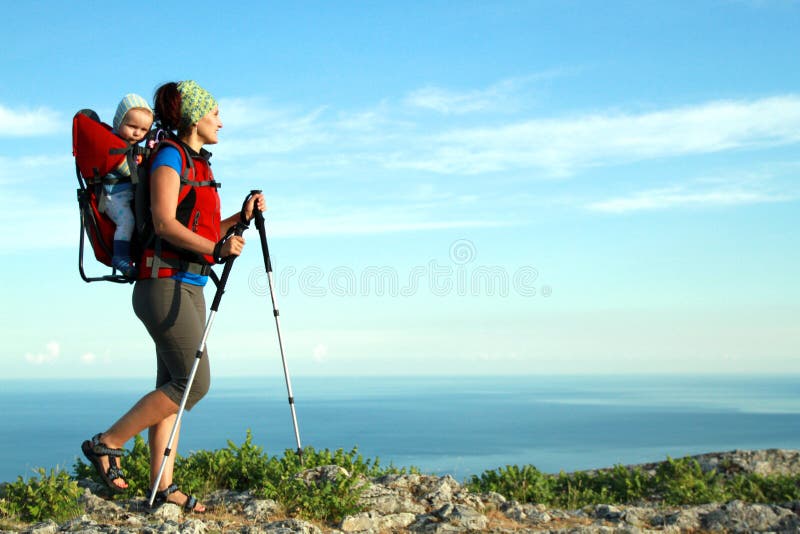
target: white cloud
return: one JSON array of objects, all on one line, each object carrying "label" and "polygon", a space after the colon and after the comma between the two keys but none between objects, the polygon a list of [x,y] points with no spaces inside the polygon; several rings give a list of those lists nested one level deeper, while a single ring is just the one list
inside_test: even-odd
[{"label": "white cloud", "polygon": [[25,356],[26,361],[34,365],[42,365],[57,360],[60,354],[60,343],[53,341],[46,343],[44,352],[30,353],[26,353]]},{"label": "white cloud", "polygon": [[784,8],[796,6],[800,4],[800,0],[727,0],[734,4],[741,4],[756,9]]},{"label": "white cloud", "polygon": [[322,363],[328,360],[328,347],[323,344],[317,344],[313,349],[312,358],[315,363]]},{"label": "white cloud", "polygon": [[259,99],[229,100],[225,120],[232,125],[224,145],[219,146],[219,158],[250,174],[266,167],[287,166],[304,176],[364,174],[366,168],[392,172],[409,170],[445,175],[474,175],[513,171],[534,171],[533,176],[566,177],[586,168],[624,164],[638,161],[786,145],[800,142],[800,95],[791,94],[752,100],[713,101],[694,105],[642,112],[612,111],[521,120],[497,120],[501,102],[512,100],[517,87],[527,80],[504,80],[485,89],[459,93],[431,86],[413,92],[405,99],[405,105],[435,110],[449,116],[478,111],[496,112],[482,126],[454,127],[455,119],[444,116],[433,122],[383,101],[373,109],[333,113],[323,106],[308,111],[280,110]]},{"label": "white cloud", "polygon": [[296,151],[317,144],[330,142],[330,125],[321,121],[326,107],[319,107],[309,112],[300,112],[280,109],[270,106],[267,101],[257,98],[229,99],[221,103],[223,123],[231,125],[230,129],[224,128],[220,136],[227,143],[218,150],[221,159],[232,159],[249,155],[278,154]]},{"label": "white cloud", "polygon": [[485,90],[479,90],[464,92],[458,92],[431,86],[414,91],[406,97],[405,102],[408,106],[432,110],[444,114],[452,114],[457,115],[492,110],[498,106],[498,101],[503,95],[500,87],[494,86]]},{"label": "white cloud", "polygon": [[569,69],[555,69],[526,76],[510,78],[499,81],[485,88],[463,91],[456,91],[431,85],[413,91],[405,97],[404,104],[409,107],[430,110],[446,115],[461,115],[482,112],[506,112],[516,110],[522,100],[530,100],[530,95],[523,95],[523,90],[532,83],[562,76],[571,72]]},{"label": "white cloud", "polygon": [[307,199],[300,201],[289,199],[274,199],[275,204],[281,206],[281,212],[288,215],[277,215],[270,223],[270,231],[279,236],[361,235],[391,233],[395,232],[465,228],[484,228],[506,226],[513,224],[510,220],[494,217],[471,218],[475,209],[470,209],[465,213],[457,213],[458,205],[470,205],[475,201],[470,198],[454,198],[449,195],[443,195],[437,199],[431,198],[401,199],[393,203],[379,205],[373,200],[368,208],[352,204],[332,206],[324,202]]},{"label": "white cloud", "polygon": [[42,155],[15,157],[0,156],[0,185],[19,184],[39,184],[48,179],[48,185],[55,183],[62,184],[71,179],[77,189],[74,160],[70,155],[59,154],[57,155]]},{"label": "white cloud", "polygon": [[80,356],[80,361],[85,364],[89,365],[93,364],[97,361],[97,357],[94,353],[88,352],[89,353],[85,353]]},{"label": "white cloud", "polygon": [[[0,225],[14,230],[0,233],[0,247],[16,251],[58,247],[73,247],[77,250],[80,236],[79,231],[79,211],[77,201],[72,198],[60,202],[52,198],[32,198],[21,193],[14,200],[10,207],[0,212]],[[87,250],[87,257],[91,257],[91,251]],[[32,212],[39,215],[31,217]],[[19,222],[25,220],[25,225]]]},{"label": "white cloud", "polygon": [[0,123],[4,126],[0,131],[0,137],[25,137],[47,135],[66,130],[64,119],[56,111],[41,107],[33,110],[23,109],[10,109],[0,104]]},{"label": "white cloud", "polygon": [[789,201],[796,198],[788,195],[758,191],[749,191],[735,188],[706,191],[692,191],[679,186],[674,187],[637,192],[628,196],[614,198],[591,203],[586,207],[590,210],[617,214],[640,211],[662,210],[674,208],[682,208],[720,206],[730,206],[748,204]]},{"label": "white cloud", "polygon": [[800,95],[788,95],[749,101],[722,101],[645,113],[610,113],[551,119],[536,119],[498,126],[457,129],[430,136],[391,161],[392,167],[416,169],[445,174],[476,174],[522,169],[539,169],[555,176],[569,175],[584,167],[610,165],[649,159],[718,152],[727,150],[791,144],[800,142]]}]

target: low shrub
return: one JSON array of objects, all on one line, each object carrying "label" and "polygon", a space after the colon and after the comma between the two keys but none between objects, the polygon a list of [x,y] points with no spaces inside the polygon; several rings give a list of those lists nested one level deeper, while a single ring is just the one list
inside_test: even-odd
[{"label": "low shrub", "polygon": [[[250,491],[262,497],[276,500],[292,515],[324,521],[338,521],[346,515],[361,511],[358,503],[362,486],[360,477],[376,477],[391,473],[418,472],[415,468],[396,468],[392,465],[382,467],[379,459],[365,459],[355,447],[348,452],[341,449],[334,451],[309,447],[303,449],[301,458],[296,451],[287,449],[282,456],[269,456],[262,448],[252,443],[252,433],[248,429],[244,442],[238,445],[229,440],[227,448],[211,451],[196,451],[185,457],[177,455],[175,461],[175,481],[183,491],[203,497],[216,490]],[[149,451],[146,442],[137,434],[132,450],[126,452],[121,462],[129,487],[124,496],[149,496]],[[346,470],[350,476],[341,475],[317,484],[306,484],[298,475],[306,470],[328,465],[336,465]],[[74,468],[77,478],[89,478],[101,482],[93,467],[79,458]]]},{"label": "low shrub", "polygon": [[36,522],[48,519],[63,521],[77,517],[83,513],[84,507],[77,501],[83,492],[67,472],[56,469],[51,469],[48,474],[44,468],[38,468],[35,475],[26,480],[20,476],[15,482],[4,484],[0,489],[0,516],[26,522]]},{"label": "low shrub", "polygon": [[752,474],[740,474],[728,478],[713,470],[704,472],[695,458],[674,459],[667,457],[666,461],[659,464],[653,474],[646,473],[641,468],[618,465],[606,470],[553,475],[541,473],[532,466],[509,466],[487,471],[479,476],[472,476],[467,482],[468,489],[477,492],[494,491],[519,502],[544,504],[550,506],[574,509],[588,505],[603,504],[639,504],[646,501],[670,505],[690,505],[737,500],[756,503],[774,503],[787,502],[800,499],[800,476],[774,476],[768,477]]}]

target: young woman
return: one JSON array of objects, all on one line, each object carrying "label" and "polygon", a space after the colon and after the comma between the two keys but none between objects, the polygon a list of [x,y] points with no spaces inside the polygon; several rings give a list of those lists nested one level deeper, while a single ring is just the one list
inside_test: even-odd
[{"label": "young woman", "polygon": [[[151,484],[155,481],[201,339],[205,324],[205,305],[203,290],[208,278],[209,266],[222,258],[240,255],[245,242],[240,236],[221,239],[234,224],[251,220],[255,209],[263,211],[266,207],[263,195],[255,195],[246,202],[241,212],[221,220],[219,197],[204,145],[216,144],[222,124],[215,99],[194,81],[164,84],[156,92],[154,106],[157,120],[163,128],[173,133],[169,140],[161,142],[151,164],[150,181],[150,209],[155,237],[143,253],[138,266],[139,271],[133,292],[133,308],[155,343],[157,360],[156,388],[143,397],[109,429],[84,442],[81,449],[112,491],[123,491],[128,487],[117,461],[125,442],[147,428],[151,459]],[[156,502],[172,502],[189,511],[202,512],[206,509],[193,497],[182,493],[173,482],[174,454],[170,454],[159,485]],[[191,409],[208,391],[210,381],[209,356],[204,353],[188,396],[186,410]],[[177,434],[172,449],[177,450]]]}]

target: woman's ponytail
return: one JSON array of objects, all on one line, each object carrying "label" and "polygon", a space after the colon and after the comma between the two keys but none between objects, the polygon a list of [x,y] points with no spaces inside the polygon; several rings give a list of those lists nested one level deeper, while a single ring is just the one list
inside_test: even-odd
[{"label": "woman's ponytail", "polygon": [[160,124],[163,129],[178,132],[181,121],[181,96],[176,82],[169,82],[159,87],[156,91],[154,97],[155,120]]}]

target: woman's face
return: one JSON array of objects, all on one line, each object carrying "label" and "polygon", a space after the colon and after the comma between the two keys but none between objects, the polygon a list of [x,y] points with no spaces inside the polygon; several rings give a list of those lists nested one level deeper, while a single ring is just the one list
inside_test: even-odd
[{"label": "woman's face", "polygon": [[197,133],[204,144],[216,144],[218,141],[217,132],[223,125],[220,119],[218,106],[215,106],[213,109],[197,122]]}]

